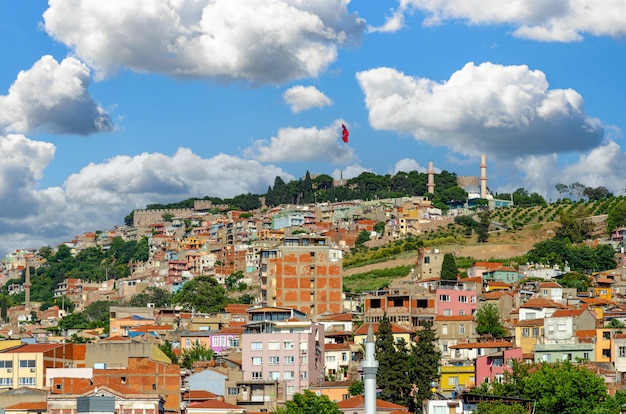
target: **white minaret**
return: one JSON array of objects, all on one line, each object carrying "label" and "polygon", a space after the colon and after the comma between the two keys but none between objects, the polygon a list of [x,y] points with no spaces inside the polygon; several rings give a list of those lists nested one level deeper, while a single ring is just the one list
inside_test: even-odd
[{"label": "white minaret", "polygon": [[429,160],[428,167],[428,171],[427,192],[433,194],[434,194],[435,190],[434,175],[434,169],[433,162]]},{"label": "white minaret", "polygon": [[368,330],[367,338],[365,344],[365,359],[362,364],[364,379],[364,390],[365,414],[376,414],[376,377],[378,365],[378,362],[375,358],[375,346],[372,325],[370,323]]},{"label": "white minaret", "polygon": [[487,198],[487,179],[486,170],[487,166],[486,161],[486,157],[483,153],[483,155],[481,155],[480,172],[480,196],[483,200]]}]

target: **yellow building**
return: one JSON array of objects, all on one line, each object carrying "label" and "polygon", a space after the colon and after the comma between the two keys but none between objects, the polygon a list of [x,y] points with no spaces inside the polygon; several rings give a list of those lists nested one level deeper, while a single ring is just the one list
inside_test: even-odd
[{"label": "yellow building", "polygon": [[523,358],[533,358],[534,348],[535,346],[544,335],[544,318],[519,321],[515,328],[515,341],[516,347],[521,347]]},{"label": "yellow building", "polygon": [[441,376],[440,381],[440,392],[446,395],[450,395],[454,391],[457,386],[464,388],[473,386],[475,382],[475,375],[474,364],[470,365],[460,365],[462,366],[449,365],[441,366],[440,369]]},{"label": "yellow building", "polygon": [[[413,331],[409,329],[403,327],[392,323],[392,334],[396,343],[402,338],[407,344],[411,344]],[[354,334],[354,344],[364,344],[367,337],[368,330],[370,325],[369,323],[365,323],[356,330]],[[379,323],[372,323],[372,330],[375,335],[378,331]]]}]

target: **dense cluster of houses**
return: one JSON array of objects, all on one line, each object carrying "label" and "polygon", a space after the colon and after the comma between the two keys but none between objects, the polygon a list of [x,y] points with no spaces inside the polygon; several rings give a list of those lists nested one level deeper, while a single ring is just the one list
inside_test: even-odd
[{"label": "dense cluster of houses", "polygon": [[[87,247],[98,245],[105,250],[115,236],[128,240],[146,236],[149,244],[149,261],[131,264],[132,274],[127,278],[96,283],[69,277],[53,289],[55,297],[71,300],[79,312],[95,301],[127,299],[149,287],[159,287],[174,293],[197,275],[210,274],[223,283],[227,275],[240,270],[249,284],[255,286],[255,302],[250,305],[228,305],[222,313],[210,314],[191,313],[176,307],[110,307],[110,333],[95,330],[69,331],[59,337],[52,329],[64,315],[61,305],[41,311],[35,302],[11,308],[0,335],[0,407],[9,414],[86,412],[84,406],[101,405],[102,411],[129,414],[187,413],[194,414],[219,414],[272,411],[305,389],[329,396],[346,413],[363,412],[363,397],[349,397],[348,385],[362,378],[363,345],[370,325],[375,333],[383,316],[391,321],[393,335],[410,342],[426,322],[432,322],[442,355],[439,384],[429,410],[451,407],[449,412],[469,412],[457,398],[466,389],[502,379],[511,359],[552,362],[565,359],[587,363],[613,389],[621,388],[626,372],[626,329],[619,328],[626,317],[623,255],[617,253],[619,268],[590,275],[591,287],[586,293],[563,287],[558,281],[569,270],[531,264],[515,269],[505,263],[477,262],[467,271],[468,278],[447,281],[440,278],[444,253],[438,248],[422,248],[416,254],[414,270],[385,289],[347,296],[343,291],[342,255],[364,229],[374,235],[374,224],[384,222],[386,239],[424,231],[436,221],[442,221],[426,200],[414,198],[361,203],[357,202],[311,206],[285,206],[260,217],[233,211],[215,218],[203,211],[189,211],[164,223],[161,211],[135,216],[137,226],[117,228],[103,233],[86,233],[67,244],[74,254]],[[500,339],[476,334],[475,310],[487,302],[496,305],[508,334]],[[7,280],[46,263],[35,251],[20,250],[10,253],[3,263],[2,277]],[[159,347],[167,341],[179,355],[199,344],[215,352],[213,361],[197,360],[189,371],[173,363]],[[378,412],[403,411],[407,408],[379,400]],[[66,343],[72,333],[86,339],[90,343]],[[10,293],[29,289],[26,283],[8,287]]]}]

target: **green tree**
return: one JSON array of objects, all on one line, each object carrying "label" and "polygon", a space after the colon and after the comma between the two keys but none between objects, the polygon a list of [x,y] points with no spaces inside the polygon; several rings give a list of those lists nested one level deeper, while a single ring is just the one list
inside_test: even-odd
[{"label": "green tree", "polygon": [[3,292],[3,293],[0,294],[0,317],[4,323],[5,322],[7,321],[9,303],[9,299],[7,294]]},{"label": "green tree", "polygon": [[597,405],[603,403],[607,398],[607,389],[603,379],[588,370],[583,366],[573,364],[568,360],[551,364],[545,363],[538,365],[534,371],[524,380],[524,397],[536,400],[536,414],[545,414],[560,413],[567,414],[578,414],[592,411]]},{"label": "green tree", "polygon": [[129,306],[138,307],[146,307],[150,303],[154,304],[155,307],[164,307],[171,303],[172,299],[172,295],[167,291],[161,288],[155,287],[147,287],[143,292],[136,295],[131,298],[129,302]]},{"label": "green tree", "polygon": [[607,230],[609,233],[615,229],[619,227],[626,226],[626,202],[625,203],[622,199],[609,209],[607,219]]},{"label": "green tree", "polygon": [[[399,351],[401,344],[396,345],[392,332],[392,327],[388,318],[385,314],[379,324],[378,331],[375,335],[375,348],[376,358],[379,364],[377,372],[377,385],[381,390],[380,396],[383,400],[406,406],[409,404],[409,395],[411,391],[411,383],[409,382],[407,362],[406,349]],[[404,342],[401,346],[407,346]]]},{"label": "green tree", "polygon": [[441,279],[448,280],[456,280],[459,272],[456,263],[454,256],[451,252],[444,254],[441,271]]},{"label": "green tree", "polygon": [[500,312],[497,306],[493,303],[488,302],[477,308],[474,318],[476,323],[476,332],[480,335],[490,335],[497,338],[505,337],[506,331],[502,323]]},{"label": "green tree", "polygon": [[432,327],[432,322],[427,321],[420,330],[417,331],[416,343],[411,345],[411,353],[409,357],[409,381],[416,386],[413,398],[409,402],[409,409],[412,413],[421,411],[423,400],[431,398],[432,394],[431,389],[431,383],[440,381],[440,370],[441,352],[438,346],[438,339],[435,332]]},{"label": "green tree", "polygon": [[308,390],[305,390],[301,393],[296,393],[291,400],[285,402],[287,414],[342,414],[342,413],[337,406],[337,404],[332,401],[325,395],[318,396],[314,393]]},{"label": "green tree", "polygon": [[213,359],[214,354],[213,350],[207,348],[202,344],[195,342],[191,348],[184,349],[180,356],[179,361],[180,365],[185,368],[189,369],[193,368],[193,362],[203,360],[209,361]]},{"label": "green tree", "polygon": [[172,303],[181,305],[187,312],[193,309],[197,312],[206,313],[211,313],[223,311],[226,305],[230,303],[225,290],[215,279],[209,276],[198,276],[184,284],[181,290],[176,293],[172,299]]},{"label": "green tree", "polygon": [[174,216],[170,213],[164,213],[163,212],[162,217],[163,222],[171,222]]},{"label": "green tree", "polygon": [[376,233],[380,235],[384,235],[385,233],[386,222],[377,222],[374,226],[374,228],[373,228]]},{"label": "green tree", "polygon": [[170,359],[172,363],[177,364],[178,364],[178,358],[174,352],[172,348],[172,344],[168,341],[170,340],[165,340],[165,342],[157,347]]},{"label": "green tree", "polygon": [[555,234],[557,238],[570,240],[573,243],[578,243],[590,237],[592,226],[589,217],[589,210],[583,205],[579,205],[572,209],[563,210],[559,216],[559,220],[560,227]]},{"label": "green tree", "polygon": [[356,241],[355,240],[355,245],[360,246],[364,244],[366,242],[370,240],[370,233],[366,230],[362,230],[358,235]]},{"label": "green tree", "polygon": [[485,243],[489,240],[489,236],[488,232],[491,221],[490,211],[486,210],[479,215],[480,219],[479,225],[476,229],[477,237],[477,241],[480,243]]},{"label": "green tree", "polygon": [[482,402],[477,405],[477,410],[473,413],[478,414],[527,414],[528,412],[526,408],[521,404],[514,404],[508,405],[498,401],[493,402]]},{"label": "green tree", "polygon": [[74,329],[86,329],[91,327],[90,321],[87,318],[83,312],[74,313],[64,316],[59,322],[59,329],[63,330]]},{"label": "green tree", "polygon": [[576,288],[577,292],[587,292],[589,287],[591,284],[591,279],[587,276],[581,273],[577,272],[569,272],[559,277],[559,283],[562,287],[567,288]]},{"label": "green tree", "polygon": [[355,381],[350,384],[350,385],[348,389],[348,393],[352,396],[363,395],[364,391],[364,385],[363,381]]}]

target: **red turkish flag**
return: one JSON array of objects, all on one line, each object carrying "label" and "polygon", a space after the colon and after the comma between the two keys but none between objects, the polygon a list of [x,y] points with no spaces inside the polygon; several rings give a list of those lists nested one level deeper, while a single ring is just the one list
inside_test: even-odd
[{"label": "red turkish flag", "polygon": [[347,128],[346,128],[344,124],[342,124],[342,139],[344,143],[348,143],[349,132]]}]

